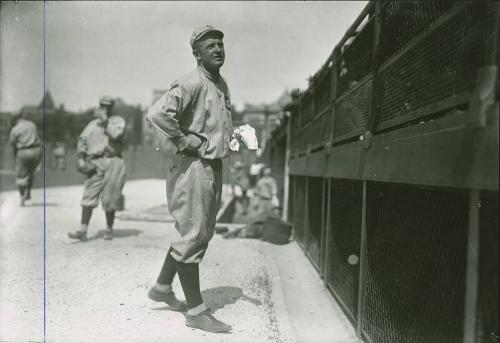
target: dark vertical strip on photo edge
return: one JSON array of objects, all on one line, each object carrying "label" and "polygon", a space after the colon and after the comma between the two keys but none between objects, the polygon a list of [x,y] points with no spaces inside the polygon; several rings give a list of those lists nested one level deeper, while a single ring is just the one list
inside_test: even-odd
[{"label": "dark vertical strip on photo edge", "polygon": [[[46,342],[46,143],[47,139],[46,120],[46,105],[44,100],[43,109],[44,140],[43,142],[44,146],[43,147],[43,339],[44,343]],[[43,0],[43,95],[45,100],[46,86],[46,10],[47,2]]]}]

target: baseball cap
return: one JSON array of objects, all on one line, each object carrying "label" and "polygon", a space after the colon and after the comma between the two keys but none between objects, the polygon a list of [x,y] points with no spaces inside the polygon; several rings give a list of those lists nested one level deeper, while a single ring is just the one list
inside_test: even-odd
[{"label": "baseball cap", "polygon": [[205,25],[199,27],[194,30],[191,36],[190,43],[191,47],[193,47],[194,43],[198,40],[204,35],[209,32],[214,32],[220,35],[221,40],[224,36],[223,32],[217,29],[210,25]]},{"label": "baseball cap", "polygon": [[112,106],[114,103],[114,99],[111,97],[106,95],[106,96],[101,97],[99,100],[99,104],[103,106]]}]

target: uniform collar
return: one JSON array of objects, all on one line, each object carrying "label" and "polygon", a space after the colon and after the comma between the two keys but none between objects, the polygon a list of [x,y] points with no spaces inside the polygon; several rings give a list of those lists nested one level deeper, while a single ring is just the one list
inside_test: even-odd
[{"label": "uniform collar", "polygon": [[215,83],[219,81],[221,77],[220,74],[215,75],[211,73],[204,68],[200,65],[198,68],[208,79]]}]

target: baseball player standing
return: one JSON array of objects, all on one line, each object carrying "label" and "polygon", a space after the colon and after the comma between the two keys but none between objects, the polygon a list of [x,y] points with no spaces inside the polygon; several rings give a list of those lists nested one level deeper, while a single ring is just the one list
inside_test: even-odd
[{"label": "baseball player standing", "polygon": [[277,196],[278,190],[277,184],[275,179],[271,176],[272,172],[270,168],[266,167],[263,170],[263,176],[258,180],[255,188],[258,199],[258,203],[259,213],[263,214],[271,212],[274,208],[279,206],[279,200]]},{"label": "baseball player standing", "polygon": [[222,159],[228,156],[230,142],[233,135],[230,96],[227,84],[219,72],[225,60],[223,33],[211,26],[207,25],[195,29],[190,40],[193,54],[197,61],[197,69],[174,82],[166,93],[148,110],[147,119],[151,126],[171,140],[177,148],[177,154],[168,162],[167,175],[167,194],[168,208],[175,220],[175,226],[179,234],[177,238],[172,241],[157,281],[148,294],[150,299],[167,303],[175,310],[185,310],[185,305],[177,300],[171,286],[174,277],[177,272],[187,303],[186,326],[212,332],[229,332],[231,327],[215,319],[203,301],[200,290],[199,267],[215,229],[216,216],[220,206],[222,186]]},{"label": "baseball player standing", "polygon": [[31,199],[31,189],[35,171],[39,164],[42,156],[41,143],[37,133],[36,125],[33,122],[26,119],[24,119],[20,112],[14,115],[12,119],[14,123],[9,135],[9,142],[12,148],[16,163],[16,182],[21,198],[20,205],[24,207],[26,200]]},{"label": "baseball player standing", "polygon": [[95,112],[95,119],[89,123],[79,137],[77,148],[78,159],[77,169],[86,176],[81,204],[82,208],[81,225],[79,230],[68,233],[69,238],[86,241],[88,227],[93,210],[98,206],[100,199],[106,216],[106,227],[104,239],[112,240],[113,225],[115,217],[115,211],[120,208],[120,199],[125,180],[125,165],[122,158],[123,140],[125,125],[124,119],[117,115],[112,115],[112,109],[114,101],[111,97],[105,96],[99,100],[100,107]]}]

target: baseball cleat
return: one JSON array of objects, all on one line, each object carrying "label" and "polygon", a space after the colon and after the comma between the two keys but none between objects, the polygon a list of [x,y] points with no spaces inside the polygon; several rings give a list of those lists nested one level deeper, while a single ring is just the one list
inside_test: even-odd
[{"label": "baseball cleat", "polygon": [[107,240],[112,240],[113,238],[113,231],[109,229],[106,229],[104,235],[104,239]]},{"label": "baseball cleat", "polygon": [[152,287],[148,293],[148,298],[156,302],[163,302],[169,305],[170,310],[183,312],[187,311],[187,307],[186,303],[177,299],[173,291],[169,292],[161,292]]},{"label": "baseball cleat", "polygon": [[232,327],[218,320],[212,316],[209,308],[198,315],[186,315],[186,326],[193,328],[199,329],[205,331],[215,333],[229,333],[232,329]]},{"label": "baseball cleat", "polygon": [[71,232],[67,233],[68,237],[72,239],[77,239],[83,242],[87,241],[87,235],[85,231],[74,231],[76,232]]}]

